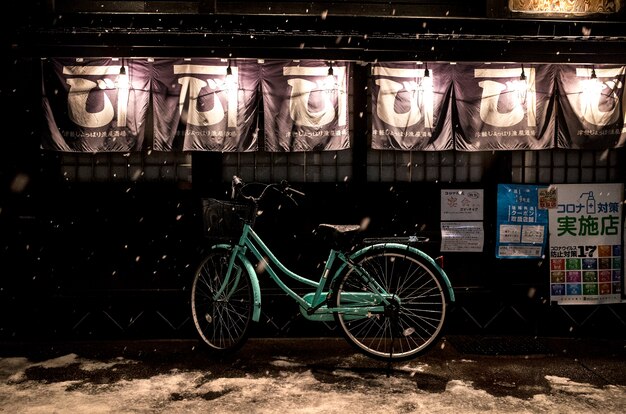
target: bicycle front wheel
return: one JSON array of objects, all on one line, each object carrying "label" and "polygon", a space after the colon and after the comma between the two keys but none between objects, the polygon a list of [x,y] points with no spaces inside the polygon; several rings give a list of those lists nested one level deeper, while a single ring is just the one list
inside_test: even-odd
[{"label": "bicycle front wheel", "polygon": [[[377,305],[385,310],[357,315],[346,312],[335,312],[334,316],[348,342],[367,355],[376,359],[401,361],[416,357],[435,344],[442,335],[448,300],[448,294],[440,273],[424,258],[404,248],[383,247],[371,249],[355,259],[355,265],[346,267],[345,273],[335,279],[331,302],[336,307],[359,307]],[[369,279],[374,281],[385,290],[386,305],[374,290]]]},{"label": "bicycle front wheel", "polygon": [[225,353],[239,349],[247,339],[252,319],[253,303],[253,296],[251,283],[242,262],[236,257],[231,274],[226,282],[226,277],[232,250],[224,248],[212,251],[203,259],[194,276],[191,293],[192,316],[197,331],[203,343],[211,350],[218,353]]}]

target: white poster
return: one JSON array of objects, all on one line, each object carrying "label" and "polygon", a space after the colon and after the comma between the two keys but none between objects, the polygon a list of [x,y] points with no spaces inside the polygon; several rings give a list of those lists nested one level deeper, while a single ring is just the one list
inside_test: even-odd
[{"label": "white poster", "polygon": [[441,221],[454,221],[465,220],[472,221],[483,220],[483,189],[441,189]]},{"label": "white poster", "polygon": [[616,303],[621,301],[622,287],[622,214],[623,184],[591,184],[569,184],[553,185],[557,190],[557,207],[549,210],[550,246],[550,274],[551,300],[564,304],[599,303]]},{"label": "white poster", "polygon": [[483,252],[484,236],[483,221],[476,222],[441,222],[441,252]]}]

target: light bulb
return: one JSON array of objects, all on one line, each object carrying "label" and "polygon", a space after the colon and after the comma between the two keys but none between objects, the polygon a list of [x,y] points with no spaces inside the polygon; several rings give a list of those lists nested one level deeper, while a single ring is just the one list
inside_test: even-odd
[{"label": "light bulb", "polygon": [[126,119],[127,109],[129,94],[129,87],[130,85],[129,78],[126,72],[126,69],[122,60],[122,65],[120,69],[119,74],[116,81],[116,86],[118,91],[117,104],[118,108],[117,113],[117,127],[126,127]]},{"label": "light bulb", "polygon": [[235,89],[236,87],[236,83],[237,83],[233,74],[232,68],[229,62],[227,69],[226,67],[226,75],[224,81],[224,82],[226,89]]},{"label": "light bulb", "polygon": [[324,88],[329,91],[331,91],[335,89],[336,85],[336,80],[334,75],[334,71],[332,66],[332,62],[329,62],[329,66],[328,71],[325,82],[324,83]]}]

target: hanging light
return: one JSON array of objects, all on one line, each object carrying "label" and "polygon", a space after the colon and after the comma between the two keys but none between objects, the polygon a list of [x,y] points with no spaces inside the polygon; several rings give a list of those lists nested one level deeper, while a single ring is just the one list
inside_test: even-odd
[{"label": "hanging light", "polygon": [[585,107],[589,107],[598,101],[600,95],[601,95],[604,85],[598,78],[594,67],[592,67],[589,79],[583,80],[582,85],[581,104]]},{"label": "hanging light", "polygon": [[598,79],[595,69],[595,67],[592,67],[589,79],[586,81],[587,85],[585,89],[596,91],[598,91],[602,88],[600,79]]},{"label": "hanging light", "polygon": [[117,127],[126,127],[126,119],[127,109],[129,94],[129,78],[126,69],[124,65],[124,60],[122,57],[120,70],[116,81],[116,85],[118,93],[117,102]]},{"label": "hanging light", "polygon": [[515,85],[515,89],[517,93],[519,102],[522,105],[526,103],[527,97],[528,87],[527,78],[523,64],[521,66],[521,72],[518,81],[511,82]]},{"label": "hanging light", "polygon": [[422,80],[422,83],[424,91],[428,92],[432,91],[433,81],[431,76],[430,71],[428,68],[427,62],[425,62],[425,66],[424,73]]},{"label": "hanging light", "polygon": [[420,88],[421,100],[420,104],[424,111],[424,126],[428,128],[432,128],[433,124],[433,104],[434,100],[433,85],[433,79],[429,70],[427,62],[424,62],[424,74],[421,83]]},{"label": "hanging light", "polygon": [[324,83],[324,87],[327,91],[331,91],[335,89],[336,85],[336,81],[332,64],[332,61],[329,61],[328,64],[329,65],[327,74],[326,79]]},{"label": "hanging light", "polygon": [[129,82],[126,69],[124,65],[124,60],[122,57],[121,61],[121,65],[119,73],[116,81],[116,85],[118,89],[122,88],[126,88],[127,90]]},{"label": "hanging light", "polygon": [[236,84],[236,80],[234,78],[230,61],[229,59],[228,64],[228,65],[226,69],[226,74],[224,82],[226,89],[231,89],[235,88]]}]

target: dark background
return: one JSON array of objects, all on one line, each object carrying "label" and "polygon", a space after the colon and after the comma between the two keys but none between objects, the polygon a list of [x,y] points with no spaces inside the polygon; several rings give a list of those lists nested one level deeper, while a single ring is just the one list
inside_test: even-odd
[{"label": "dark background", "polygon": [[[193,184],[173,182],[67,182],[62,176],[59,155],[39,151],[41,124],[39,59],[52,56],[175,56],[295,58],[314,58],[374,61],[381,60],[480,61],[626,63],[624,13],[571,18],[533,18],[511,14],[503,1],[449,1],[443,2],[408,1],[262,2],[193,1],[24,1],[3,5],[2,21],[3,73],[0,91],[3,130],[0,157],[0,340],[115,338],[177,338],[194,336],[188,298],[191,278],[207,244],[201,229],[201,197],[225,194],[230,184],[221,180],[221,154],[193,153]],[[261,216],[256,227],[287,266],[317,279],[317,266],[325,257],[325,249],[313,235],[316,222],[357,223],[365,217],[371,218],[370,234],[426,234],[432,241],[420,247],[438,257],[439,200],[441,188],[485,188],[485,253],[446,253],[444,265],[458,296],[447,327],[454,333],[625,336],[626,312],[623,305],[560,307],[549,302],[547,260],[498,260],[494,258],[495,191],[498,182],[510,182],[510,157],[506,152],[493,155],[481,183],[368,183],[365,173],[365,148],[357,145],[353,150],[353,173],[348,183],[294,183],[307,195],[298,208],[286,205],[275,214]],[[298,308],[266,280],[262,279],[263,313],[256,335],[335,335],[334,328],[297,318]],[[365,119],[353,122],[357,135],[368,129]],[[355,78],[366,79],[368,69],[356,67]],[[365,93],[355,89],[355,102],[367,99]],[[582,27],[591,28],[591,35],[584,35]]]}]

